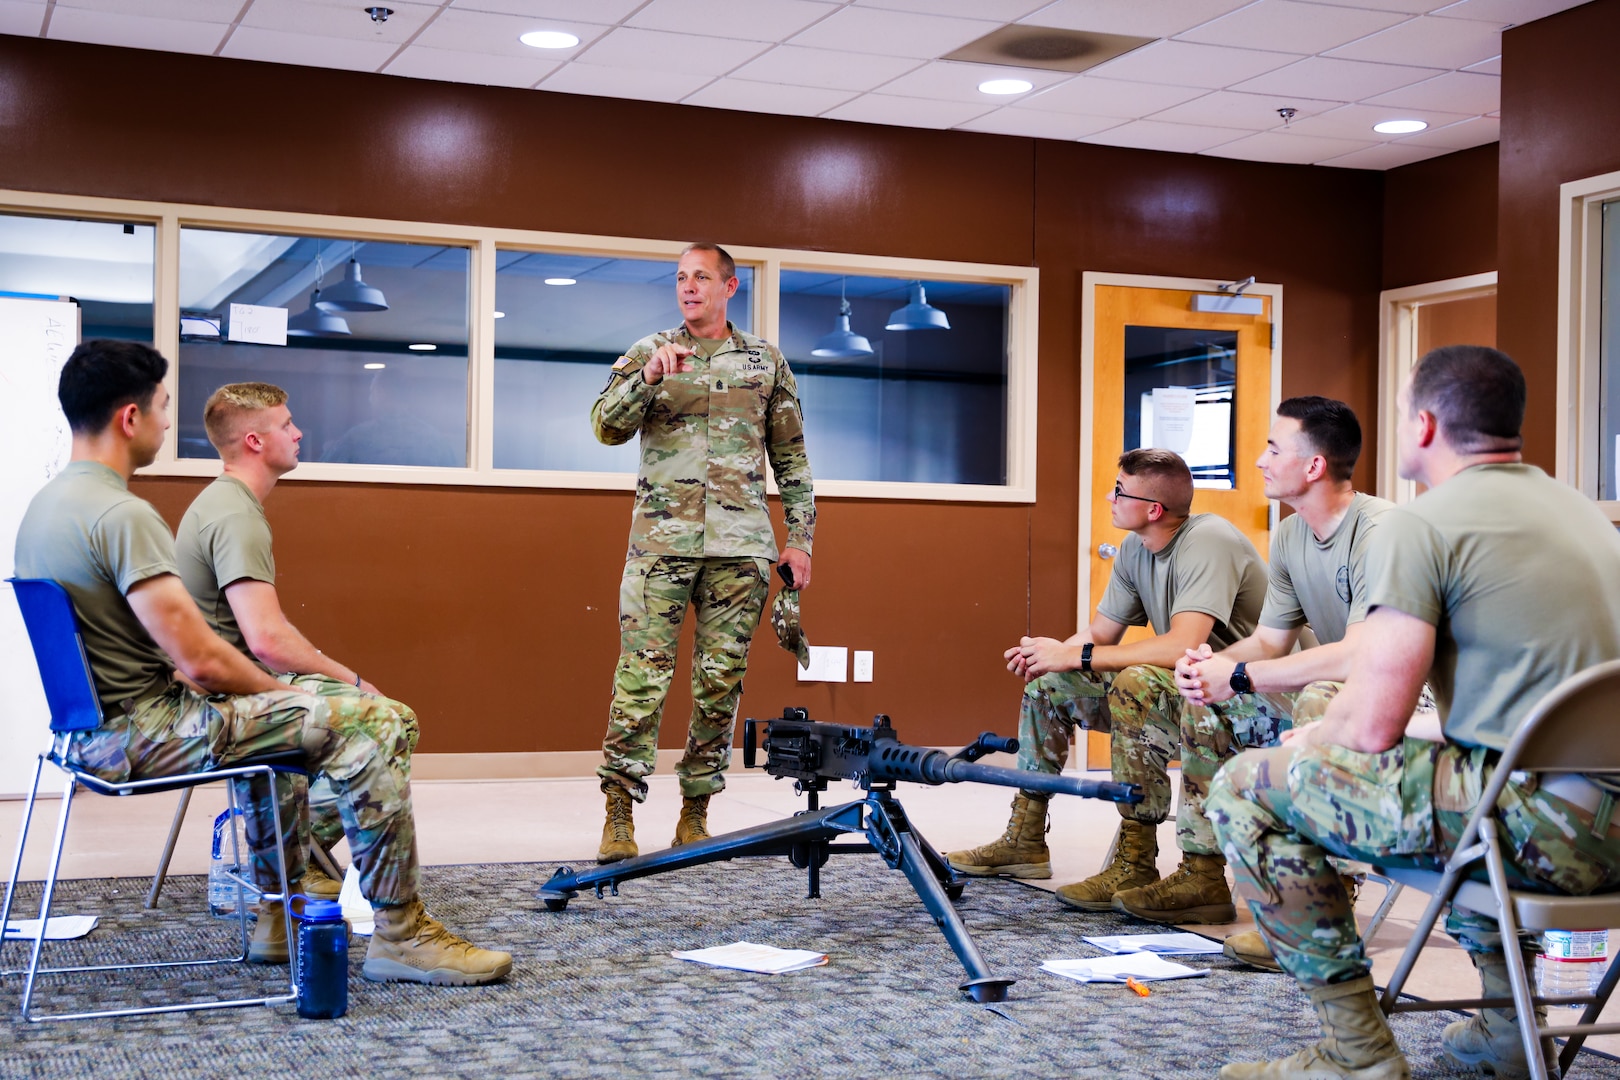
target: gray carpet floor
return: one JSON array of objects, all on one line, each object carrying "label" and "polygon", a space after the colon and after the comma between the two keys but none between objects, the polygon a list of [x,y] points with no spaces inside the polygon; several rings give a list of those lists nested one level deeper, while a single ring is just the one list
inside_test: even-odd
[{"label": "gray carpet floor", "polygon": [[[957,907],[993,970],[1018,978],[1009,1001],[989,1009],[959,993],[962,969],[903,878],[869,854],[836,857],[824,872],[822,900],[805,900],[805,876],[779,859],[739,860],[628,882],[617,897],[580,896],[561,913],[546,912],[533,895],[553,866],[436,866],[424,872],[424,897],[443,922],[481,944],[506,948],[517,957],[511,979],[494,987],[450,989],[363,981],[364,938],[352,946],[349,1014],[337,1021],[302,1021],[291,1006],[36,1025],[16,1019],[20,977],[0,983],[0,1077],[445,1076],[977,1077],[1014,1075],[1131,1078],[1214,1076],[1224,1061],[1286,1054],[1314,1040],[1317,1031],[1308,1002],[1287,977],[1245,970],[1221,958],[1189,961],[1211,969],[1207,977],[1157,984],[1148,999],[1117,986],[1082,985],[1037,971],[1047,958],[1096,955],[1080,935],[1152,930],[1123,916],[1085,914],[1062,908],[1046,893],[1007,881],[971,881]],[[140,908],[146,881],[121,878],[64,882],[58,913],[96,913],[102,925],[82,941],[48,946],[60,962],[102,962],[144,950],[200,949],[224,942],[230,925],[207,916],[203,878],[174,878],[155,913]],[[263,993],[277,967],[58,978],[42,983],[43,1004],[53,1010],[219,993]],[[739,940],[827,952],[829,965],[776,977],[721,970],[672,959],[670,952]],[[1401,1014],[1394,1027],[1419,1077],[1471,1076],[1438,1054],[1438,1036],[1450,1014]],[[1585,1052],[1572,1075],[1620,1080],[1620,1061]],[[8,944],[4,964],[16,967],[24,948]]]}]

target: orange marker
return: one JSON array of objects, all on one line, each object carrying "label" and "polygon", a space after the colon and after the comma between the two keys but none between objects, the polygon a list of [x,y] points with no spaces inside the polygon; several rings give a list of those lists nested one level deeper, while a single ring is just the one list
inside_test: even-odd
[{"label": "orange marker", "polygon": [[1138,981],[1133,977],[1127,977],[1126,981],[1126,985],[1140,996],[1144,998],[1150,996],[1151,991],[1145,985]]}]

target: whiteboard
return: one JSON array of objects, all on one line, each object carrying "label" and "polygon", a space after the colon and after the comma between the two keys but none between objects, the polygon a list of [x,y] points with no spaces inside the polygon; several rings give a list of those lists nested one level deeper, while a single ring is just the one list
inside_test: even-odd
[{"label": "whiteboard", "polygon": [[56,396],[61,367],[80,338],[79,306],[70,302],[0,297],[0,797],[26,794],[37,754],[49,747],[48,711],[30,644],[10,585],[3,582],[14,573],[15,541],[22,516],[35,493],[68,463],[72,437]]}]

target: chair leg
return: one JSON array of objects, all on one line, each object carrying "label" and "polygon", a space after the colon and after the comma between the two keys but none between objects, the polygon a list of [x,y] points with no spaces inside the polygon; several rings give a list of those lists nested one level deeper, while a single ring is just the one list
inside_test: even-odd
[{"label": "chair leg", "polygon": [[48,927],[49,912],[59,871],[59,865],[64,845],[73,796],[77,786],[77,779],[70,773],[64,791],[58,826],[46,879],[43,888],[38,918],[39,920],[21,1002],[20,1013],[23,1019],[31,1021],[30,1008],[33,991],[40,963],[43,943]]},{"label": "chair leg", "polygon": [[[1611,961],[1609,967],[1600,983],[1593,1002],[1587,1005],[1578,1023],[1583,1024],[1597,1024],[1598,1016],[1606,1005],[1620,979],[1620,962]],[[1568,1037],[1559,1059],[1560,1073],[1566,1076],[1576,1055],[1584,1043],[1586,1036],[1582,1034],[1576,1034]]]},{"label": "chair leg", "polygon": [[7,884],[3,905],[0,905],[0,942],[4,941],[5,929],[8,924],[16,887],[20,877],[20,869],[37,794],[38,785],[45,759],[44,754],[36,757],[36,767],[20,824],[16,852]]},{"label": "chair leg", "polygon": [[344,874],[337,866],[335,860],[318,844],[312,843],[310,847],[310,857],[330,878],[342,882]]},{"label": "chair leg", "polygon": [[1381,875],[1367,874],[1369,880],[1377,880],[1384,885],[1386,892],[1362,936],[1367,945],[1372,942],[1405,886]]},{"label": "chair leg", "polygon": [[1549,1080],[1544,1051],[1555,1049],[1552,1040],[1542,1036],[1535,1014],[1530,979],[1518,941],[1518,923],[1508,891],[1505,866],[1500,847],[1496,820],[1488,815],[1479,824],[1481,838],[1487,849],[1486,865],[1492,890],[1498,909],[1496,914],[1511,986],[1515,1011],[1532,1080]]},{"label": "chair leg", "polygon": [[186,787],[181,792],[169,834],[163,849],[145,904],[146,909],[154,909],[163,886],[176,844],[187,813],[193,788]]}]

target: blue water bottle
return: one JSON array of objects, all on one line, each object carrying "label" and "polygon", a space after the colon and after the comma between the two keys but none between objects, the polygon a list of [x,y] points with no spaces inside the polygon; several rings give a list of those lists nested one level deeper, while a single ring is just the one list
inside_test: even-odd
[{"label": "blue water bottle", "polygon": [[342,1017],[347,1011],[348,962],[348,923],[343,919],[341,903],[335,901],[316,900],[300,895],[292,899],[301,902],[301,909],[292,912],[299,923],[296,953],[298,998],[296,1011],[303,1018],[328,1019]]}]

